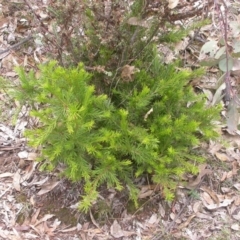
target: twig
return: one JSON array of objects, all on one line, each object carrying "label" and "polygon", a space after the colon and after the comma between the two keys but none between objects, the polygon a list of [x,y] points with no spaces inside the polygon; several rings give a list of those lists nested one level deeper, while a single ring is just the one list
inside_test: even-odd
[{"label": "twig", "polygon": [[150,240],[158,240],[162,239],[163,236],[168,232],[172,230],[175,225],[176,222],[179,218],[183,212],[183,211],[190,203],[192,199],[192,197],[189,197],[179,212],[175,217],[171,223],[167,226],[165,230],[161,235],[157,235]]},{"label": "twig", "polygon": [[[27,0],[23,0],[24,2],[28,7],[34,15],[40,24],[41,28],[45,31],[45,33],[47,33],[52,36],[53,36],[53,33],[50,32],[47,27],[46,27],[41,19],[41,18],[32,7]],[[57,41],[56,42],[56,38],[55,40],[50,38],[45,34],[44,33],[43,37],[54,46],[56,46],[58,50],[60,56],[62,51],[62,49],[63,49],[61,45],[59,45]],[[61,60],[61,55],[60,57]]]},{"label": "twig", "polygon": [[[225,90],[226,96],[226,100],[229,101],[233,100],[234,101],[239,105],[240,103],[239,97],[238,96],[235,91],[234,91],[230,81],[230,75],[229,62],[231,55],[230,57],[228,42],[228,7],[225,2],[224,0],[221,0],[222,5],[219,4],[221,3],[216,3],[217,10],[219,14],[220,18],[220,25],[223,37],[224,37],[224,41],[226,52],[226,67],[225,82],[226,86]],[[223,15],[223,11],[219,8],[222,6],[224,7],[224,13]]]},{"label": "twig", "polygon": [[[176,223],[177,219],[179,219],[179,218],[183,212],[185,208],[189,205],[193,198],[192,196],[189,196],[185,203],[182,207],[178,214],[175,217],[171,223],[167,226],[165,230],[162,234],[158,234],[154,236],[151,240],[158,240],[163,239],[163,236],[167,233],[171,231],[174,227]],[[192,189],[192,191],[197,189],[201,184],[202,183],[204,178],[202,178],[200,182]]]},{"label": "twig", "polygon": [[6,192],[7,192],[13,187],[9,186],[0,196],[1,199],[3,195],[4,196]]},{"label": "twig", "polygon": [[9,51],[15,49],[26,42],[32,39],[33,37],[34,36],[30,36],[26,38],[25,38],[21,41],[17,43],[2,51],[0,51],[0,55]]}]

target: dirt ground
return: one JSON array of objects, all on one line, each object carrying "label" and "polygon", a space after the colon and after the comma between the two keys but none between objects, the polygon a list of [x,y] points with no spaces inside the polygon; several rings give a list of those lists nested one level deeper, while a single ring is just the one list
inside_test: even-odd
[{"label": "dirt ground", "polygon": [[[13,123],[12,119],[18,104],[7,97],[4,89],[0,89],[1,111],[4,113],[0,123],[0,239],[15,240],[39,239],[64,240],[99,240],[116,239],[127,240],[134,239],[138,240],[179,239],[199,240],[203,239],[234,240],[240,239],[240,186],[238,173],[240,166],[240,136],[221,131],[225,122],[215,123],[221,134],[220,140],[202,146],[203,152],[208,159],[207,163],[200,166],[198,176],[185,176],[189,180],[188,185],[178,187],[175,201],[170,203],[165,201],[161,191],[157,186],[146,184],[145,179],[139,179],[139,207],[135,208],[134,204],[128,200],[126,193],[102,187],[99,198],[88,214],[81,213],[77,210],[83,186],[81,182],[74,184],[65,179],[59,179],[60,166],[53,173],[41,172],[41,163],[35,161],[38,155],[37,151],[28,147],[22,132],[33,124],[28,116],[29,109],[25,105]],[[7,78],[11,81],[17,81],[17,75],[14,70],[15,65],[22,65],[31,69],[38,63],[47,58],[45,46],[40,44],[29,36],[37,30],[38,20],[32,14],[25,0],[3,0],[0,7],[0,76]],[[47,19],[46,8],[49,0],[29,0],[28,2],[41,18]],[[217,75],[213,73],[200,80],[199,86],[207,92],[206,85],[211,84],[217,81]]]}]

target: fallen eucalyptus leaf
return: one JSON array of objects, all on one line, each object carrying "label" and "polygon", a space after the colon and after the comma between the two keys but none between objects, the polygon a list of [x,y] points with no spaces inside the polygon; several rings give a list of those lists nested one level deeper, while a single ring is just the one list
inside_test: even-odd
[{"label": "fallen eucalyptus leaf", "polygon": [[168,2],[168,7],[171,9],[175,8],[177,6],[179,2],[179,0],[168,0],[169,4]]},{"label": "fallen eucalyptus leaf", "polygon": [[213,107],[214,105],[219,103],[222,99],[224,96],[223,91],[226,87],[226,84],[224,83],[220,85],[220,86],[215,93],[213,97],[212,104]]},{"label": "fallen eucalyptus leaf", "polygon": [[113,237],[118,238],[123,237],[124,235],[124,234],[121,227],[118,223],[117,220],[114,220],[114,221],[110,228],[110,232]]},{"label": "fallen eucalyptus leaf", "polygon": [[228,106],[226,117],[227,121],[227,130],[229,134],[231,134],[235,135],[238,130],[238,126],[239,118],[238,105],[235,100],[234,97],[230,102]]},{"label": "fallen eucalyptus leaf", "polygon": [[50,191],[58,185],[60,181],[55,181],[48,183],[42,186],[42,189],[36,194],[38,195],[42,195]]}]

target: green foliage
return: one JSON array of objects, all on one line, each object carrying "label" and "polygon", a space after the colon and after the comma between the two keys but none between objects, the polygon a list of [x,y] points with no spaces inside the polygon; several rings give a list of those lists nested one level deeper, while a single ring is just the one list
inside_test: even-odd
[{"label": "green foliage", "polygon": [[[52,61],[47,64],[39,66],[41,74],[38,78],[33,72],[25,73],[22,69],[18,70],[21,83],[18,90],[13,92],[17,100],[29,103],[32,108],[31,115],[39,119],[41,126],[36,129],[27,130],[26,135],[29,140],[29,144],[34,147],[41,147],[41,160],[45,160],[45,167],[51,171],[60,161],[66,165],[63,174],[73,181],[84,181],[85,195],[81,202],[80,209],[87,211],[98,195],[98,189],[103,183],[120,191],[127,185],[129,189],[131,198],[136,202],[137,198],[137,189],[133,182],[133,178],[147,173],[155,183],[161,184],[165,190],[166,198],[171,200],[174,196],[173,191],[177,184],[176,179],[181,177],[187,171],[197,173],[197,162],[202,162],[203,158],[199,156],[193,151],[193,147],[197,146],[202,139],[208,139],[216,135],[212,128],[211,122],[217,113],[217,109],[206,109],[202,95],[195,95],[187,83],[195,73],[184,71],[176,71],[174,65],[162,66],[153,51],[153,61],[147,70],[142,69],[136,74],[133,82],[120,82],[112,95],[112,101],[107,95],[101,94],[97,95],[94,86],[90,84],[91,75],[85,71],[81,63],[75,68],[62,68]],[[36,109],[36,105],[41,107]],[[151,108],[151,113],[147,114]]]},{"label": "green foliage", "polygon": [[[155,55],[148,71],[142,70],[135,75],[135,79],[132,84],[119,84],[116,92],[121,100],[121,106],[128,110],[129,114],[129,118],[133,124],[139,125],[147,129],[149,133],[147,137],[142,139],[143,144],[151,143],[149,144],[155,147],[156,158],[147,160],[147,165],[143,164],[138,166],[136,173],[137,176],[147,172],[153,174],[153,180],[171,189],[177,186],[171,180],[171,176],[181,176],[184,172],[188,171],[196,173],[198,168],[193,163],[202,162],[204,159],[191,150],[193,146],[198,146],[201,140],[213,138],[217,135],[213,130],[213,126],[209,123],[218,115],[219,109],[207,108],[206,109],[204,95],[196,95],[187,83],[193,76],[200,73],[193,73],[183,70],[176,72],[174,64],[166,66],[159,64],[160,58]],[[165,196],[171,198],[171,193]],[[148,115],[149,109],[151,113]],[[131,88],[131,95],[129,93]]]},{"label": "green foliage", "polygon": [[180,42],[183,38],[187,37],[190,32],[196,29],[204,26],[210,23],[209,19],[204,19],[198,22],[194,23],[186,28],[175,29],[174,25],[170,24],[167,24],[169,29],[170,29],[169,31],[163,34],[159,37],[159,41],[161,42],[172,43],[176,43]]},{"label": "green foliage", "polygon": [[[30,129],[25,132],[30,145],[41,150],[41,158],[44,168],[50,171],[60,163],[64,164],[65,168],[62,174],[73,181],[83,181],[85,193],[81,200],[80,209],[86,211],[90,208],[93,201],[97,199],[99,187],[104,184],[119,191],[128,188],[130,197],[137,205],[138,189],[134,184],[134,178],[147,174],[150,181],[162,185],[167,200],[172,200],[177,183],[185,172],[197,173],[197,164],[205,160],[196,151],[201,141],[208,140],[216,136],[212,122],[218,115],[219,109],[205,107],[205,99],[203,95],[196,95],[188,84],[190,80],[202,74],[201,69],[194,72],[183,70],[178,62],[166,66],[162,64],[155,45],[160,39],[152,40],[159,33],[158,16],[153,16],[152,26],[147,29],[137,25],[131,25],[127,23],[128,17],[144,15],[145,7],[145,1],[135,1],[127,18],[115,27],[104,24],[96,18],[98,11],[86,6],[84,26],[86,41],[81,42],[72,40],[72,54],[68,55],[76,62],[84,62],[78,66],[65,67],[63,54],[60,59],[61,66],[54,61],[39,66],[40,76],[36,76],[33,71],[26,73],[22,68],[18,69],[20,85],[12,88],[8,85],[8,92],[22,104],[28,103],[31,108],[31,115],[39,119],[40,125],[35,129]],[[129,79],[125,79],[120,75],[123,68],[130,65],[137,71],[131,73]],[[188,30],[178,30],[178,35],[165,38],[172,42],[186,34]],[[74,6],[74,1],[68,11],[69,15]],[[91,75],[86,69],[91,70]]]}]

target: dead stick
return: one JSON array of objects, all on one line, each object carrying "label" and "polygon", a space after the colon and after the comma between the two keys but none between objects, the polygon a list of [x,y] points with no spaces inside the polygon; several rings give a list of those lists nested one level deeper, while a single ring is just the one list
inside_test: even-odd
[{"label": "dead stick", "polygon": [[2,51],[0,51],[0,55],[9,51],[15,49],[26,42],[32,39],[34,37],[30,36],[17,43]]},{"label": "dead stick", "polygon": [[[162,238],[164,235],[172,230],[176,224],[176,220],[179,219],[185,208],[189,205],[193,198],[192,196],[189,196],[185,203],[182,207],[178,214],[175,217],[171,223],[167,226],[165,230],[162,234],[158,234],[154,236],[151,240],[158,240],[162,239]],[[194,190],[198,189],[201,184],[202,184],[203,180],[203,177],[201,180],[192,190]]]}]

